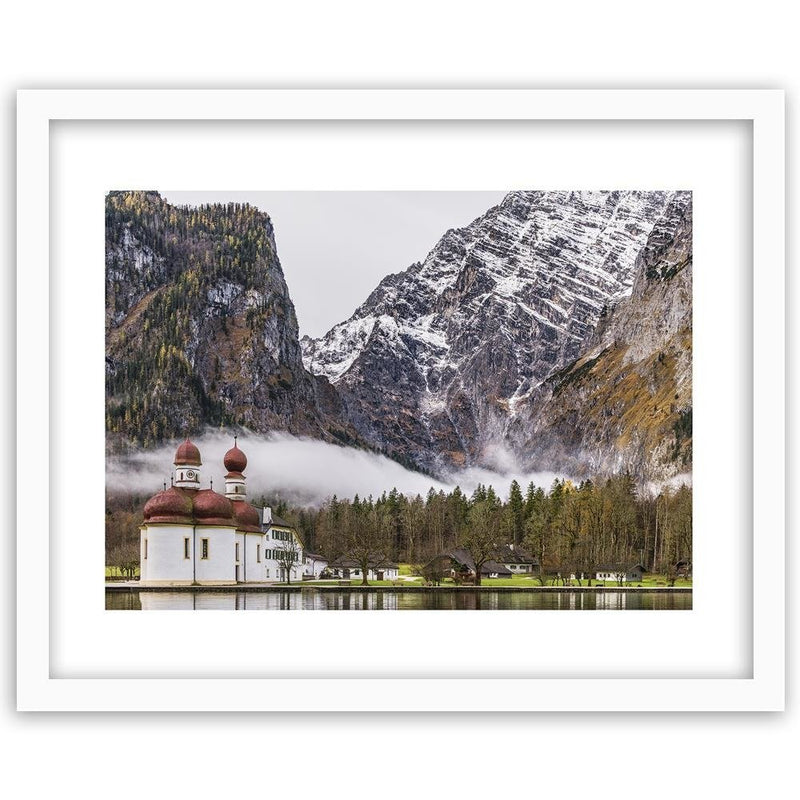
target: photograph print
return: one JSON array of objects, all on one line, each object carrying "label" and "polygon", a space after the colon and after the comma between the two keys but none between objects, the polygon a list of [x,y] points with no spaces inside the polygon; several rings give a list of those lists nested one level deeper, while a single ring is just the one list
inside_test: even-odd
[{"label": "photograph print", "polygon": [[680,190],[333,191],[329,192],[116,190],[105,196],[106,497],[105,602],[108,610],[690,610],[692,602],[692,192]]}]

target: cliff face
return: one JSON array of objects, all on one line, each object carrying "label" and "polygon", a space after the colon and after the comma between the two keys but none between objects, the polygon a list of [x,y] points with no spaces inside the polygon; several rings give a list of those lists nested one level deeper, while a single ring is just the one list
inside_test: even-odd
[{"label": "cliff face", "polygon": [[268,216],[247,205],[205,206],[197,209],[173,207],[154,192],[111,192],[106,201],[106,378],[108,444],[113,451],[134,444],[146,446],[213,425],[242,425],[256,431],[282,430],[328,440],[357,443],[359,437],[345,422],[340,401],[326,379],[308,374],[302,363],[295,312],[278,259],[273,229]]},{"label": "cliff face", "polygon": [[497,444],[509,446],[526,462],[533,461],[526,432],[538,424],[528,405],[542,401],[539,387],[550,374],[564,368],[580,356],[602,315],[630,291],[637,271],[637,260],[665,210],[680,194],[665,192],[513,192],[466,228],[448,231],[424,261],[385,279],[352,316],[318,340],[303,340],[304,363],[310,371],[330,379],[346,404],[350,421],[373,446],[434,473],[469,464],[491,465]]},{"label": "cliff face", "polygon": [[604,315],[579,358],[550,377],[520,402],[508,436],[528,467],[565,470],[579,476],[628,470],[640,480],[660,480],[692,469],[692,207],[690,194],[682,193],[674,196],[636,260],[634,285],[630,296],[620,301]]}]

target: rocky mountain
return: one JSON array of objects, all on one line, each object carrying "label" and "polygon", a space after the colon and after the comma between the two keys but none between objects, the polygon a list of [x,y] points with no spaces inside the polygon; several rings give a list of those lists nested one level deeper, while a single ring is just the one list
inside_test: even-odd
[{"label": "rocky mountain", "polygon": [[[447,231],[425,260],[384,279],[352,316],[317,340],[303,339],[303,361],[309,372],[328,378],[340,395],[349,420],[367,442],[397,458],[437,473],[469,464],[492,465],[507,447],[525,464],[545,466],[546,454],[557,455],[560,467],[573,469],[583,463],[584,450],[595,445],[591,429],[583,436],[559,428],[565,424],[577,425],[581,411],[577,377],[570,381],[574,393],[574,414],[558,416],[553,376],[563,373],[565,381],[583,364],[586,347],[597,348],[596,329],[602,318],[606,331],[637,326],[643,336],[650,333],[635,308],[648,303],[656,320],[672,302],[673,275],[663,279],[661,301],[638,274],[646,262],[657,273],[669,250],[680,210],[690,204],[690,194],[677,192],[514,192],[465,228]],[[636,345],[631,341],[619,358],[627,364],[636,356]],[[649,456],[641,452],[636,474],[649,472]],[[643,339],[640,347],[650,353],[652,343]],[[656,382],[670,383],[665,369]],[[618,458],[609,454],[603,465]],[[630,302],[619,302],[633,291]],[[633,465],[634,457],[620,459]]]},{"label": "rocky mountain", "polygon": [[692,206],[690,193],[675,193],[636,259],[633,292],[604,313],[579,358],[551,375],[519,402],[506,434],[528,468],[564,469],[578,476],[629,471],[641,480],[661,480],[692,469]]},{"label": "rocky mountain", "polygon": [[525,468],[563,471],[575,476],[628,470],[641,480],[665,478],[691,469],[692,427],[691,193],[681,192],[530,192],[513,192],[465,228],[447,231],[424,260],[384,279],[353,315],[318,340],[299,340],[296,316],[277,254],[275,233],[268,215],[246,204],[173,207],[155,192],[111,192],[106,200],[106,424],[109,451],[154,444],[211,426],[243,426],[258,433],[276,430],[378,450],[409,466],[437,474],[468,465],[499,466],[509,454]]},{"label": "rocky mountain", "polygon": [[156,192],[111,192],[106,199],[106,425],[109,450],[120,451],[131,445],[150,445],[213,425],[239,425],[263,432],[276,429],[342,443],[361,443],[357,432],[349,425],[339,397],[326,378],[313,376],[303,368],[295,312],[277,255],[274,231],[268,215],[250,206],[237,204],[203,206],[196,208],[171,206]]}]

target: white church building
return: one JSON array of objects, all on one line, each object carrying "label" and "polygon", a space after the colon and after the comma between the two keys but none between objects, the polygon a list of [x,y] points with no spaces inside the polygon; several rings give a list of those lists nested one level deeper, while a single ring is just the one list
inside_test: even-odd
[{"label": "white church building", "polygon": [[285,580],[290,577],[299,579],[302,573],[303,546],[294,528],[283,520],[274,519],[268,507],[261,512],[247,502],[245,476],[247,459],[236,443],[225,455],[225,495],[201,487],[201,457],[198,448],[187,438],[176,450],[171,486],[149,498],[144,508],[144,521],[140,531],[140,583],[163,585],[231,585]]}]

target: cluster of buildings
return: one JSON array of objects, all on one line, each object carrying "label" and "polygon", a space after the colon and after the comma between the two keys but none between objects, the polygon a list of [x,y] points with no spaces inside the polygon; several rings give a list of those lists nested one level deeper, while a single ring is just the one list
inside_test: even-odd
[{"label": "cluster of buildings", "polygon": [[256,508],[247,501],[245,472],[247,459],[234,438],[234,445],[225,455],[223,462],[226,470],[224,494],[200,486],[202,462],[199,450],[188,438],[176,450],[171,485],[149,499],[144,508],[144,520],[140,530],[140,582],[173,585],[224,585],[293,580],[319,576],[328,564],[323,557],[306,552],[296,530],[287,522],[273,514],[270,508]]},{"label": "cluster of buildings", "polygon": [[[362,572],[363,568],[362,564],[352,558],[340,557],[329,563],[324,571],[327,576],[344,580],[359,579],[363,578]],[[399,576],[399,565],[379,559],[374,559],[367,564],[367,580],[396,580]]]},{"label": "cluster of buildings", "polygon": [[[228,585],[309,580],[324,577],[346,580],[362,579],[363,565],[352,559],[341,557],[329,563],[323,556],[307,552],[294,526],[272,513],[270,507],[258,508],[248,503],[245,475],[248,460],[235,441],[222,460],[226,469],[224,493],[215,492],[210,481],[208,488],[201,488],[201,457],[198,447],[187,438],[176,450],[170,486],[149,499],[144,508],[144,520],[140,530],[140,582],[161,585]],[[540,574],[540,561],[521,548],[506,544],[480,566],[481,578],[508,578],[514,575]],[[476,565],[468,549],[458,548],[436,556],[425,568],[426,577],[475,578]],[[641,582],[644,569],[640,564],[631,567],[599,566],[591,577],[602,581]],[[367,565],[367,580],[396,580],[399,576],[398,564],[376,560]],[[689,573],[691,566],[681,562],[678,567]],[[566,580],[576,580],[576,575],[557,576]]]},{"label": "cluster of buildings", "polygon": [[[480,568],[481,579],[490,578],[509,578],[515,575],[540,575],[542,571],[539,559],[533,556],[522,548],[511,545],[505,545],[496,549],[492,558],[484,562]],[[474,579],[476,572],[476,565],[470,552],[462,547],[440,554],[425,566],[426,576],[435,580],[444,577],[467,579]],[[546,574],[549,578],[566,582],[588,579],[624,583],[641,582],[646,569],[641,565],[626,566],[618,565],[600,565],[590,573],[560,572]]]},{"label": "cluster of buildings", "polygon": [[[509,578],[516,574],[524,575],[538,573],[540,566],[539,561],[524,550],[513,545],[506,545],[497,549],[493,558],[486,561],[480,567],[481,578]],[[476,574],[476,564],[469,550],[461,547],[441,554],[433,559],[425,568],[426,574],[432,577],[474,578]]]}]

